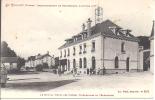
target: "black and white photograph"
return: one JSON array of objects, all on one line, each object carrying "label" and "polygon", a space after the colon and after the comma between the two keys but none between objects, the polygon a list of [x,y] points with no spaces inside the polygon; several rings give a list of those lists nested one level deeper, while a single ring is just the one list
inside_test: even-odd
[{"label": "black and white photograph", "polygon": [[0,88],[1,93],[0,98],[3,99],[36,99],[71,98],[87,98],[94,99],[92,98],[109,99],[133,99],[131,98],[140,99],[154,99],[153,91],[154,83],[153,85],[154,77],[154,36],[155,26],[154,28],[155,20],[155,0],[1,0],[1,45]]}]

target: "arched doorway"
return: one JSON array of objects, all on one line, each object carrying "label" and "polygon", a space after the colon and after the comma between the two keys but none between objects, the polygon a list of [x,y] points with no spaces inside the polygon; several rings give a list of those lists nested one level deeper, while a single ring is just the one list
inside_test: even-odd
[{"label": "arched doorway", "polygon": [[129,72],[129,56],[126,60],[126,71]]},{"label": "arched doorway", "polygon": [[119,61],[117,55],[115,58],[115,68],[118,68],[119,66]]}]

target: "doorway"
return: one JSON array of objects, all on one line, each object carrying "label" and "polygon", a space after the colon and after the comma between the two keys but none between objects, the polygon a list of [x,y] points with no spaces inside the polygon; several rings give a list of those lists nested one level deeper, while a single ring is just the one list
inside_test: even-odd
[{"label": "doorway", "polygon": [[129,72],[129,56],[126,61],[126,71]]},{"label": "doorway", "polygon": [[115,58],[115,68],[118,68],[119,66],[119,61],[117,55]]}]

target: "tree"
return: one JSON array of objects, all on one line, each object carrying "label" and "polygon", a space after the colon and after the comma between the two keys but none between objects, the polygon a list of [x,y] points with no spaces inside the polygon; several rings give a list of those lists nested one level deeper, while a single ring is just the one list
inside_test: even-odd
[{"label": "tree", "polygon": [[17,67],[18,69],[16,70],[20,71],[20,68],[25,65],[25,59],[20,57],[18,57],[17,62]]},{"label": "tree", "polygon": [[46,68],[50,68],[49,67],[47,63],[43,63],[43,68],[48,69]]},{"label": "tree", "polygon": [[10,46],[9,48],[7,42],[3,41],[2,40],[1,47],[1,56],[4,57],[17,57],[16,53],[13,51],[15,50],[11,50]]},{"label": "tree", "polygon": [[43,66],[40,64],[36,66],[36,70],[39,71],[43,71]]},{"label": "tree", "polygon": [[145,50],[150,48],[150,41],[148,36],[138,36],[137,38],[140,40],[139,45],[139,46],[143,46],[144,51]]}]

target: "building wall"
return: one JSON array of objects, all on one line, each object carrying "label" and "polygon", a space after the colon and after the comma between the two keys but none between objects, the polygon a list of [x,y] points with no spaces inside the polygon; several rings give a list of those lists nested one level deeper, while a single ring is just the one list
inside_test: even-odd
[{"label": "building wall", "polygon": [[143,65],[144,67],[143,61],[144,57],[143,59],[144,54],[142,49],[139,53],[139,71],[144,71]]},{"label": "building wall", "polygon": [[55,63],[54,58],[55,57],[46,56],[41,59],[30,60],[25,63],[25,67],[28,67],[33,68],[37,66],[38,65],[43,65],[43,63],[47,63],[49,67],[54,66],[54,61]]},{"label": "building wall", "polygon": [[6,68],[8,71],[15,70],[17,69],[17,63],[3,63]]},{"label": "building wall", "polygon": [[[134,42],[122,40],[110,38],[106,38],[105,37],[104,42],[105,40],[104,45],[105,43],[104,48],[104,65],[106,69],[122,69],[126,70],[126,61],[129,56],[129,67],[130,71],[132,69],[137,69],[138,67],[138,43],[136,42]],[[115,59],[116,55],[118,58],[118,68],[115,68]],[[124,48],[125,52],[124,54],[121,50],[121,45],[124,41]]]},{"label": "building wall", "polygon": [[150,40],[150,70],[153,74],[154,72],[154,39]]},{"label": "building wall", "polygon": [[[101,35],[96,37],[95,37],[89,40],[76,44],[60,50],[60,61],[61,59],[65,59],[69,60],[70,62],[70,70],[74,69],[73,68],[73,59],[77,60],[76,61],[76,68],[80,71],[82,72],[80,73],[85,73],[81,71],[86,71],[88,67],[88,69],[90,69],[92,65],[92,57],[95,57],[96,61],[96,69],[100,68],[102,66],[101,59],[101,40],[102,36]],[[83,64],[83,60],[84,56],[87,60],[87,68],[84,68]],[[95,43],[95,50],[94,52],[90,51],[92,50],[92,44],[93,40]],[[79,68],[79,61],[80,57],[82,60],[82,68]],[[76,49],[76,53],[77,54],[73,55],[73,47],[77,48]],[[81,45],[82,47],[82,54],[79,54],[80,48],[79,46]],[[86,44],[86,53],[83,53],[84,49],[84,44]],[[68,48],[70,51],[70,56],[67,56],[68,54]],[[66,50],[66,57],[64,57],[65,50]],[[62,52],[62,58],[61,55],[61,50]],[[67,67],[68,65],[68,61],[67,62]]]},{"label": "building wall", "polygon": [[49,67],[54,66],[54,58],[49,56],[47,56],[42,59],[43,61],[43,63],[47,63]]},{"label": "building wall", "polygon": [[[114,73],[119,70],[121,72],[126,72],[127,67],[127,58],[129,58],[129,71],[137,71],[137,69],[141,69],[138,58],[139,54],[138,42],[127,41],[118,39],[108,38],[109,37],[104,38],[102,35],[95,37],[89,40],[77,44],[60,50],[60,56],[62,50],[62,57],[60,57],[60,61],[62,59],[66,59],[70,61],[70,66],[72,70],[73,68],[73,59],[76,59],[76,66],[82,73],[82,71],[86,71],[86,68],[79,68],[79,59],[82,58],[82,63],[85,56],[87,60],[87,68],[90,69],[92,65],[92,57],[94,56],[96,60],[96,70],[104,69],[103,68],[104,66],[106,70],[108,73],[112,73],[110,71],[114,72]],[[83,50],[83,45],[85,42],[87,46],[86,48],[86,52],[88,53],[83,54],[79,54],[80,48],[79,50],[79,45],[82,45],[82,52]],[[118,57],[119,63],[118,62],[119,67],[117,68],[115,68],[115,59],[116,55]],[[93,52],[91,52],[92,46],[92,41],[95,41],[95,49],[97,49]],[[123,41],[124,43],[124,47],[125,53],[122,53],[121,49],[121,45]],[[74,57],[73,54],[73,47],[76,47],[76,54]],[[68,54],[68,48],[70,49],[70,56],[67,56]],[[64,57],[65,50],[66,50],[66,57]],[[69,65],[65,66],[66,67]]]}]

